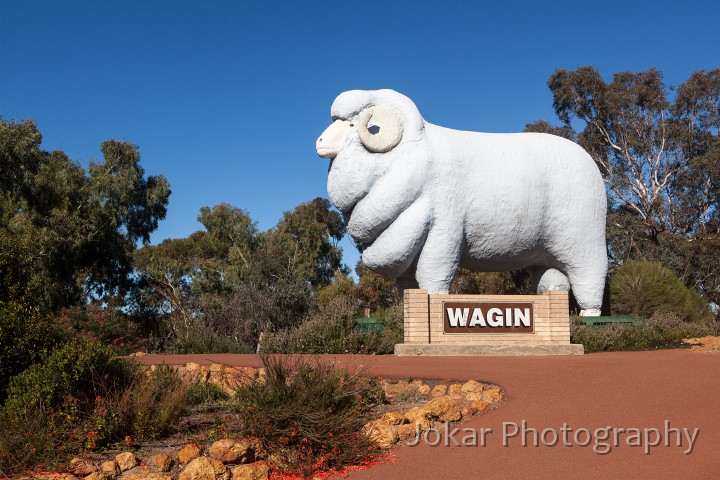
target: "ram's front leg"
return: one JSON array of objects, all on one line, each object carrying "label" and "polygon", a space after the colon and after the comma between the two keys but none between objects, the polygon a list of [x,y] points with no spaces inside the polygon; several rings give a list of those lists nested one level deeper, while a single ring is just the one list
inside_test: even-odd
[{"label": "ram's front leg", "polygon": [[427,239],[419,256],[415,275],[420,288],[427,289],[431,293],[444,294],[448,293],[455,274],[459,266],[463,240],[462,228],[453,228],[444,221],[433,225],[428,234]]}]

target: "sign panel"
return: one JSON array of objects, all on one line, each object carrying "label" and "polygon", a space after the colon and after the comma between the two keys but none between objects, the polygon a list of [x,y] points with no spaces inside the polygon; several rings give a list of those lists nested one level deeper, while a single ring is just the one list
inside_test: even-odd
[{"label": "sign panel", "polygon": [[530,302],[457,302],[443,302],[443,330],[445,334],[460,333],[534,333],[534,304]]}]

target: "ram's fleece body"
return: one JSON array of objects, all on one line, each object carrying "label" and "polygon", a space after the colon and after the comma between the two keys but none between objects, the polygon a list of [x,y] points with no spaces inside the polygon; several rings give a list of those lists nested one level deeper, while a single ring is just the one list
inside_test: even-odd
[{"label": "ram's fleece body", "polygon": [[[348,231],[355,241],[363,246],[362,260],[370,269],[397,280],[401,288],[418,285],[434,293],[447,293],[456,270],[461,266],[474,271],[505,271],[523,268],[531,268],[538,291],[571,287],[579,304],[586,314],[600,314],[607,264],[605,234],[606,196],[602,178],[591,157],[575,143],[552,135],[531,133],[497,134],[458,131],[436,126],[423,120],[411,99],[391,90],[345,92],[336,99],[331,112],[335,121],[317,142],[319,154],[332,158],[328,180],[328,190],[331,201],[345,215]],[[391,114],[379,115],[386,110],[394,112],[399,120],[401,140],[387,152],[377,153],[367,150],[368,129],[382,133],[383,125],[373,126],[373,118],[393,118]],[[374,107],[375,111],[363,116],[362,112]],[[357,134],[364,124],[365,134]]]}]

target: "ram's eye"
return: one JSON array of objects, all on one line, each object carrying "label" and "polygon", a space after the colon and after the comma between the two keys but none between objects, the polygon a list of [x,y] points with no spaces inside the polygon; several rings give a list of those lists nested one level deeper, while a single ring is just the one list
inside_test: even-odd
[{"label": "ram's eye", "polygon": [[349,125],[350,127],[354,127],[354,123],[350,123]]},{"label": "ram's eye", "polygon": [[368,127],[369,134],[370,133],[374,135],[378,134],[380,131],[380,126],[376,125],[372,125]]}]

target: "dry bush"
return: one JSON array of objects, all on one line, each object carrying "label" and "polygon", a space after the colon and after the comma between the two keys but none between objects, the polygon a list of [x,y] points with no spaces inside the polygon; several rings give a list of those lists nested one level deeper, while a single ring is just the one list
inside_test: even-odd
[{"label": "dry bush", "polygon": [[291,472],[310,479],[315,472],[362,463],[378,453],[377,447],[361,431],[368,418],[369,408],[383,399],[382,389],[378,383],[357,373],[350,373],[321,363],[283,356],[262,356],[267,375],[266,382],[254,382],[237,389],[235,403],[241,427],[241,434],[256,439],[267,452],[271,453],[270,461],[274,469],[287,473]]},{"label": "dry bush", "polygon": [[388,354],[393,352],[394,345],[403,342],[402,309],[399,305],[375,312],[373,316],[386,326],[382,333],[358,333],[353,330],[354,320],[358,315],[356,302],[345,298],[334,298],[321,305],[318,311],[296,328],[263,335],[259,350],[264,353],[293,353],[326,354],[358,353],[365,354]]}]

